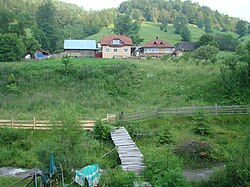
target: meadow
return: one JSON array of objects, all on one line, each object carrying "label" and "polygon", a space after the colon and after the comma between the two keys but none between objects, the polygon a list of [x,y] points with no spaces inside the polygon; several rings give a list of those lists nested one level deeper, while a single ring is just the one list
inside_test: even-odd
[{"label": "meadow", "polygon": [[[160,29],[161,24],[160,23],[146,22],[142,22],[141,28],[139,32],[140,36],[140,37],[144,39],[143,42],[139,45],[143,45],[145,44],[149,41],[158,37],[163,40],[174,45],[181,41],[181,36],[177,34],[175,34],[175,29],[173,25],[174,24],[168,24],[167,28],[167,32],[165,32],[161,30]],[[95,40],[99,42],[103,36],[109,35],[113,35],[114,34],[112,30],[113,29],[113,25],[109,25],[108,27],[103,27],[98,33],[91,36],[89,36],[85,39],[91,39]],[[204,29],[199,28],[195,25],[189,24],[188,27],[191,33],[191,42],[197,42],[201,36],[205,33]],[[218,30],[213,30],[213,33],[217,33],[224,34],[226,33]],[[250,39],[250,35],[247,35],[242,38],[246,41]],[[228,34],[232,34],[230,35],[236,36],[236,34],[232,32],[225,32]]]},{"label": "meadow", "polygon": [[[53,59],[42,61],[6,63],[1,63],[0,68],[1,75],[0,90],[0,94],[1,98],[0,103],[1,118],[11,119],[13,117],[16,119],[33,119],[34,116],[38,119],[49,119],[57,111],[60,104],[64,103],[74,105],[83,119],[93,119],[104,118],[107,113],[131,112],[160,107],[201,105],[228,104],[223,98],[219,89],[219,77],[221,64],[197,64],[192,62],[186,63],[184,61],[176,62],[170,59],[168,61],[154,60],[128,60],[86,59],[73,59],[72,65],[67,73],[60,59]],[[10,81],[10,76],[14,76],[16,87],[15,89],[6,89]]]},{"label": "meadow", "polygon": [[[171,58],[165,59],[93,59],[71,59],[70,65],[66,66],[58,59],[52,59],[40,61],[0,63],[0,119],[34,119],[63,120],[64,124],[62,128],[49,131],[41,131],[6,129],[0,129],[0,138],[1,142],[0,151],[1,156],[0,166],[12,166],[28,168],[41,168],[46,170],[50,152],[54,150],[57,160],[64,164],[67,182],[71,182],[70,173],[71,168],[78,169],[88,164],[98,163],[105,172],[99,186],[133,186],[133,180],[148,181],[156,186],[207,186],[211,185],[216,186],[236,186],[243,183],[249,185],[248,174],[249,164],[249,115],[217,116],[205,116],[200,110],[196,115],[158,118],[140,122],[123,122],[125,126],[143,154],[147,168],[141,178],[135,177],[133,173],[127,173],[120,170],[118,157],[115,151],[102,158],[103,155],[114,148],[108,134],[110,130],[120,124],[102,124],[92,132],[84,132],[78,129],[78,119],[92,119],[96,120],[104,118],[107,113],[134,112],[149,109],[183,106],[202,105],[231,105],[238,101],[242,104],[248,104],[250,99],[246,91],[232,99],[225,96],[221,79],[221,68],[226,66],[221,62],[229,53],[221,52],[218,57],[218,61],[214,63],[200,62],[193,60],[188,60]],[[183,169],[190,168],[207,168],[226,165],[226,172],[221,171],[215,176],[221,176],[204,182],[187,182],[182,175]],[[18,179],[0,177],[0,186],[12,183]],[[229,180],[232,176],[238,176],[236,182]],[[191,146],[191,152],[187,148]]]}]

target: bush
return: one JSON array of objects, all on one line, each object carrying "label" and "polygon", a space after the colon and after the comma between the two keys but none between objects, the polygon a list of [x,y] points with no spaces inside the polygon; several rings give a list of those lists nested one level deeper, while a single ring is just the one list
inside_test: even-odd
[{"label": "bush", "polygon": [[139,122],[135,121],[127,121],[129,122],[124,122],[124,126],[129,133],[129,135],[133,138],[137,138],[139,134],[143,133],[141,131],[141,124]]},{"label": "bush", "polygon": [[162,62],[163,61],[167,61],[170,57],[170,55],[166,54],[162,56],[161,57]]},{"label": "bush", "polygon": [[7,85],[5,87],[7,91],[7,93],[13,94],[17,94],[17,95],[21,93],[22,92],[18,89],[15,76],[12,72],[10,75],[8,75]]},{"label": "bush", "polygon": [[114,169],[110,169],[106,171],[105,172],[101,177],[100,184],[99,182],[98,186],[103,186],[112,187],[110,186],[117,187],[134,187],[134,181],[135,183],[138,179],[135,174],[134,172],[124,171],[119,167],[118,167]]},{"label": "bush", "polygon": [[158,143],[163,145],[172,143],[173,141],[173,137],[171,133],[170,132],[170,127],[168,126],[163,126],[160,131],[160,132],[157,137],[157,141]]},{"label": "bush", "polygon": [[172,154],[171,153],[166,147],[153,147],[155,148],[148,149],[145,151],[144,156],[146,164],[146,169],[144,173],[146,180],[149,180],[152,185],[159,187],[173,187],[173,186],[177,187],[184,186],[184,180],[181,167],[180,160]]},{"label": "bush", "polygon": [[110,137],[110,133],[112,129],[112,126],[108,123],[104,122],[100,120],[99,120],[97,121],[96,122],[96,123],[94,127],[93,133],[95,138],[96,139],[102,142],[103,142],[107,141]]},{"label": "bush", "polygon": [[193,58],[199,59],[200,60],[204,60],[208,61],[209,59],[212,63],[216,62],[216,57],[219,51],[218,48],[214,47],[215,46],[205,45],[207,46],[202,46],[197,49],[193,54]]},{"label": "bush", "polygon": [[208,126],[206,117],[202,111],[199,111],[198,113],[193,116],[193,123],[195,127],[193,129],[194,133],[199,135],[204,136],[211,134],[211,131],[209,125]]},{"label": "bush", "polygon": [[0,134],[0,144],[3,145],[7,145],[11,146],[13,144],[18,141],[21,141],[26,139],[25,131],[24,130],[16,129],[11,129],[7,128],[5,129],[1,129]]}]

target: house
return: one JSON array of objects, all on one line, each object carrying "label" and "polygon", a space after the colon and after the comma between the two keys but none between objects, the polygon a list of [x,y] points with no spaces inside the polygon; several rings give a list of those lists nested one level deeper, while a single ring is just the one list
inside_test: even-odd
[{"label": "house", "polygon": [[64,40],[64,54],[73,57],[95,57],[95,55],[98,50],[96,46],[96,41],[94,40]]},{"label": "house", "polygon": [[162,56],[166,54],[172,54],[172,52],[173,52],[175,48],[174,45],[168,43],[162,40],[157,37],[156,38],[148,42],[144,45],[144,54],[147,56],[155,56],[157,57]]},{"label": "house", "polygon": [[172,56],[179,57],[183,56],[183,50],[179,49],[175,49],[171,55]]},{"label": "house", "polygon": [[178,42],[176,48],[176,50],[182,50],[184,52],[189,51],[193,51],[197,49],[197,44],[193,42],[186,42],[182,41],[184,42]]},{"label": "house", "polygon": [[126,36],[105,36],[101,39],[100,43],[102,47],[102,57],[105,58],[126,58],[131,57],[131,48],[133,44],[132,43],[132,39]]}]

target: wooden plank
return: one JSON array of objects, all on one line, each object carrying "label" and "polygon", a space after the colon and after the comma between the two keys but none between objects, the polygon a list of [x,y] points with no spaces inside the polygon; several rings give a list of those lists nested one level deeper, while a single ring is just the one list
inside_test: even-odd
[{"label": "wooden plank", "polygon": [[13,121],[11,120],[0,120],[0,123],[11,123]]},{"label": "wooden plank", "polygon": [[91,124],[87,123],[89,124],[80,124],[81,127],[94,127],[95,125],[96,124]]},{"label": "wooden plank", "polygon": [[143,155],[139,152],[131,152],[123,153],[119,152],[119,156],[122,157],[143,157]]}]

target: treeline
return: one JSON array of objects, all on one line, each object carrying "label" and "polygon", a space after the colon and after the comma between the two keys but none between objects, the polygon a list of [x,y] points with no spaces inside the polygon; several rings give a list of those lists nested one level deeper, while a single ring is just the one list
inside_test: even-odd
[{"label": "treeline", "polygon": [[159,22],[163,24],[167,24],[169,23],[176,24],[176,22],[187,23],[194,24],[201,28],[211,29],[212,28],[223,31],[234,31],[237,23],[239,19],[231,17],[221,14],[217,11],[212,11],[209,7],[205,6],[201,6],[197,3],[192,3],[192,0],[187,0],[183,2],[180,0],[168,0],[170,1],[162,0],[132,0],[128,1],[121,3],[118,9],[119,13],[124,13],[131,12],[138,13],[139,12],[145,21],[155,22]]},{"label": "treeline", "polygon": [[[117,9],[106,9],[99,11],[87,11],[76,5],[64,3],[60,1],[46,0],[41,1],[37,0],[0,0],[0,40],[1,44],[6,43],[6,40],[14,37],[18,44],[18,48],[22,48],[20,52],[24,54],[28,53],[33,54],[36,49],[40,47],[51,52],[54,52],[63,48],[63,41],[68,38],[81,39],[98,32],[103,27],[105,27],[113,23],[117,13]],[[5,52],[3,48],[0,52]]]}]

